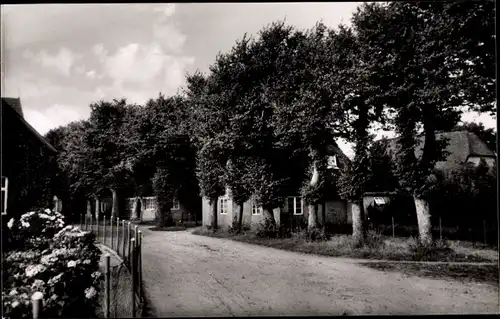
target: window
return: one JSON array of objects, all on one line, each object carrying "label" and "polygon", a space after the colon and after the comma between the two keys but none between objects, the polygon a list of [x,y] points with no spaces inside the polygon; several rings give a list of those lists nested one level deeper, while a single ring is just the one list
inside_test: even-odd
[{"label": "window", "polygon": [[291,212],[295,215],[303,215],[303,211],[302,207],[303,205],[303,201],[301,197],[287,197],[285,203],[284,207],[284,211]]},{"label": "window", "polygon": [[335,155],[328,157],[328,163],[327,168],[330,169],[338,169],[337,156]]},{"label": "window", "polygon": [[2,175],[1,194],[1,213],[2,215],[6,215],[7,211],[7,207],[8,191],[8,178],[3,176]]},{"label": "window", "polygon": [[219,213],[222,215],[226,215],[227,213],[227,203],[228,199],[225,197],[223,197],[219,199]]},{"label": "window", "polygon": [[178,200],[175,197],[173,200],[173,204],[172,209],[174,210],[178,210],[180,209],[180,205]]},{"label": "window", "polygon": [[258,205],[254,202],[252,206],[252,215],[261,215],[262,213],[262,207],[256,206]]},{"label": "window", "polygon": [[156,209],[156,204],[155,197],[146,197],[142,199],[142,209],[145,210],[152,210]]}]

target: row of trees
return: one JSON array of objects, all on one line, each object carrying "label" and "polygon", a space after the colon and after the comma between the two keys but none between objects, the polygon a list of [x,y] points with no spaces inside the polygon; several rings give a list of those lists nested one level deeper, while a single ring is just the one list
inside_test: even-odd
[{"label": "row of trees", "polygon": [[[149,101],[144,107],[128,105],[123,101],[93,103],[90,120],[48,134],[62,136],[61,168],[66,172],[73,193],[91,193],[100,187],[110,187],[118,197],[118,188],[129,183],[140,185],[142,179],[154,176],[155,193],[165,202],[159,206],[160,223],[168,223],[172,194],[177,193],[192,194],[199,183],[203,195],[210,200],[214,230],[217,226],[217,200],[229,188],[239,208],[240,224],[243,203],[253,196],[262,208],[266,224],[275,225],[273,210],[281,206],[286,195],[301,192],[309,208],[309,229],[317,228],[317,207],[335,187],[344,198],[353,202],[353,233],[355,240],[362,241],[365,233],[363,210],[359,203],[365,191],[398,189],[414,197],[422,242],[431,242],[429,198],[435,163],[443,157],[443,143],[436,141],[435,131],[453,129],[464,110],[495,112],[494,33],[494,1],[479,2],[403,2],[362,4],[352,18],[352,25],[330,29],[321,23],[308,30],[299,30],[282,22],[275,22],[262,29],[255,38],[246,35],[235,44],[230,52],[219,53],[207,75],[197,72],[187,76],[187,85],[182,95]],[[384,165],[369,156],[374,137],[368,133],[376,125],[395,130],[399,136],[394,181],[381,186],[377,165]],[[337,137],[354,143],[354,159],[339,176],[328,176],[326,168],[327,149]],[[415,158],[416,136],[420,131],[426,136],[422,158]]]}]

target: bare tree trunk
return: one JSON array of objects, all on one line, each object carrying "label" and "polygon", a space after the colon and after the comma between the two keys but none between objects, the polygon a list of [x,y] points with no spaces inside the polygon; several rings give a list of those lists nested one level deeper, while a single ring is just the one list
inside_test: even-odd
[{"label": "bare tree trunk", "polygon": [[275,227],[276,223],[274,216],[273,209],[268,206],[264,206],[263,209],[263,216],[266,223],[267,224],[274,225]]},{"label": "bare tree trunk", "polygon": [[87,200],[87,215],[91,215],[92,213],[92,211],[91,200]]},{"label": "bare tree trunk", "polygon": [[118,191],[116,188],[112,188],[114,189],[111,189],[112,195],[112,210],[111,215],[114,220],[118,215],[119,217],[119,196]]},{"label": "bare tree trunk", "polygon": [[216,197],[214,197],[210,199],[210,204],[212,215],[212,230],[215,232],[217,230],[218,226],[218,219],[217,208],[218,198]]},{"label": "bare tree trunk", "polygon": [[237,228],[237,233],[240,233],[242,229],[243,214],[244,210],[244,203],[240,203],[242,204],[239,204],[239,208],[238,215],[237,224],[238,230]]},{"label": "bare tree trunk", "polygon": [[[308,230],[310,230],[314,229],[318,227],[317,219],[318,210],[317,203],[308,203]],[[320,174],[317,168],[317,164],[315,160],[313,160],[312,169],[313,167],[313,172],[311,177],[310,184],[313,188],[318,182],[320,177]],[[312,156],[314,157],[315,153],[314,151],[311,151]]]},{"label": "bare tree trunk", "polygon": [[324,199],[322,202],[322,208],[321,212],[322,220],[322,227],[324,232],[326,232],[326,202]]},{"label": "bare tree trunk", "polygon": [[362,244],[365,238],[366,231],[365,230],[364,213],[362,205],[360,202],[353,202],[352,205],[352,218],[353,234],[352,234],[355,245],[359,245]]},{"label": "bare tree trunk", "polygon": [[419,197],[414,196],[414,200],[415,204],[418,223],[420,241],[424,244],[428,244],[432,243],[431,221],[431,217],[429,204],[426,200],[418,198]]},{"label": "bare tree trunk", "polygon": [[310,230],[314,229],[318,227],[317,218],[318,205],[316,204],[309,204],[308,207],[309,214],[308,217],[308,230]]}]

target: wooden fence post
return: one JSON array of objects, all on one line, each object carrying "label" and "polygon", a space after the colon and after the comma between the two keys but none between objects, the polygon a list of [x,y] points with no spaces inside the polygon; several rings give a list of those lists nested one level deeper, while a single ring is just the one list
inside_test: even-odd
[{"label": "wooden fence post", "polygon": [[88,216],[86,213],[84,216],[84,231],[88,230],[87,229],[87,224]]},{"label": "wooden fence post", "polygon": [[395,238],[395,227],[394,216],[391,217],[392,223],[392,237]]},{"label": "wooden fence post", "polygon": [[111,216],[110,219],[111,235],[110,242],[110,246],[112,250],[113,248],[114,237],[113,226],[114,224],[113,220],[113,216]]},{"label": "wooden fence post", "polygon": [[116,235],[117,238],[116,243],[116,251],[119,255],[119,236],[120,224],[120,220],[118,216],[117,219],[117,225],[116,230],[117,228]]},{"label": "wooden fence post", "polygon": [[110,268],[110,255],[106,253],[105,258],[105,318],[110,318],[110,288],[111,284],[110,283],[111,279]]},{"label": "wooden fence post", "polygon": [[99,221],[99,216],[97,213],[96,217],[97,215],[97,231],[96,240],[99,241],[100,228]]},{"label": "wooden fence post", "polygon": [[132,252],[132,257],[130,258],[132,263],[131,271],[132,279],[132,285],[131,289],[132,295],[132,317],[135,318],[136,316],[136,297],[135,293],[136,279],[136,273],[134,270],[136,266],[136,260],[135,256],[136,252],[135,245],[136,245],[135,240],[133,237],[131,240],[130,238],[130,246],[133,247]]},{"label": "wooden fence post", "polygon": [[40,292],[34,292],[31,298],[32,302],[32,309],[33,319],[38,319],[40,316],[42,305],[43,298],[43,294]]},{"label": "wooden fence post", "polygon": [[483,221],[483,230],[484,244],[487,244],[487,237],[486,222],[484,218]]},{"label": "wooden fence post", "polygon": [[90,232],[93,233],[93,229],[94,231],[93,226],[94,220],[93,222],[93,217],[94,216],[90,215]]},{"label": "wooden fence post", "polygon": [[127,237],[127,242],[128,240],[127,247],[127,260],[130,267],[131,246],[130,244],[131,236],[131,222],[128,222]]},{"label": "wooden fence post", "polygon": [[442,220],[440,215],[439,220],[439,228],[440,240],[442,240]]},{"label": "wooden fence post", "polygon": [[122,220],[122,257],[125,258],[125,243],[126,245],[125,238],[125,220]]},{"label": "wooden fence post", "polygon": [[106,228],[106,217],[107,216],[103,215],[103,234],[104,232],[103,240],[103,244],[106,245],[106,236],[107,238],[106,230],[107,226]]},{"label": "wooden fence post", "polygon": [[81,214],[80,215],[80,224],[79,225],[80,229],[82,229],[83,223],[83,216],[85,215]]},{"label": "wooden fence post", "polygon": [[138,234],[138,241],[137,248],[138,246],[137,257],[137,266],[138,284],[138,292],[139,298],[141,298],[142,288],[141,290],[142,284],[142,233],[139,229]]}]

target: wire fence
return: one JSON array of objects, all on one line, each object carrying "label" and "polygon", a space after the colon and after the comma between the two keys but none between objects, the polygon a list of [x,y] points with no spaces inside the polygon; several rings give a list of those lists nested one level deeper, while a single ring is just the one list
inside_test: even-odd
[{"label": "wire fence", "polygon": [[122,260],[118,264],[112,265],[109,254],[105,258],[105,279],[103,283],[103,292],[101,300],[103,316],[107,318],[140,317],[144,303],[142,283],[142,234],[138,226],[134,225],[129,220],[120,220],[118,217],[114,218],[108,218],[102,215],[95,218],[94,216],[85,214],[80,217],[80,227],[84,230],[94,233],[98,242],[112,250]]}]

